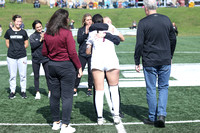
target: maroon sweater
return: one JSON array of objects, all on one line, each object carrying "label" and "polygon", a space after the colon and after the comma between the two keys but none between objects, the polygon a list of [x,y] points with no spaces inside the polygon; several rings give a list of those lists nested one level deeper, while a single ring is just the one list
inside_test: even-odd
[{"label": "maroon sweater", "polygon": [[57,61],[66,61],[71,60],[73,62],[77,69],[81,68],[81,64],[77,54],[75,46],[75,42],[72,35],[71,31],[66,29],[60,29],[59,34],[54,35],[54,36],[49,35],[45,33],[44,37],[43,46],[42,52],[43,56],[47,56],[50,60]]}]

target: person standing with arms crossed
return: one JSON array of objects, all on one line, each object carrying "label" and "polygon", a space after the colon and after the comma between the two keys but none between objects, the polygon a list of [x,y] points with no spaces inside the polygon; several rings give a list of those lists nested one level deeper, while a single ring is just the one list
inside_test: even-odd
[{"label": "person standing with arms crossed", "polygon": [[26,49],[28,46],[28,36],[26,31],[20,28],[20,27],[22,23],[22,17],[19,15],[14,15],[12,18],[14,26],[8,29],[5,34],[4,38],[6,39],[6,45],[8,49],[7,56],[8,69],[9,71],[10,76],[9,80],[10,86],[11,93],[10,91],[9,99],[13,99],[15,98],[16,84],[17,69],[19,69],[20,81],[21,90],[21,94],[22,98],[27,98],[26,93],[26,89],[27,75],[27,58]]},{"label": "person standing with arms crossed", "polygon": [[[92,22],[92,18],[91,14],[87,13],[83,16],[82,23],[83,26],[82,27],[78,29],[77,41],[79,44],[79,59],[81,63],[82,67],[82,71],[83,71],[86,65],[87,62],[88,66],[88,85],[87,96],[91,96],[92,94],[93,81],[91,69],[91,55],[87,55],[86,52],[86,42],[88,37],[89,31],[89,27],[91,26]],[[74,92],[74,96],[77,96],[77,89],[79,85],[81,78],[78,78],[77,76],[75,83]]]},{"label": "person standing with arms crossed", "polygon": [[[140,58],[142,55],[142,62],[144,74],[146,85],[146,93],[147,101],[149,109],[148,113],[148,119],[145,119],[144,122],[146,124],[151,124],[160,127],[165,127],[165,118],[167,114],[166,110],[168,97],[169,77],[170,79],[171,64],[176,45],[176,38],[171,21],[168,17],[164,15],[158,14],[156,10],[157,6],[156,0],[144,0],[144,6],[145,12],[147,16],[140,20],[137,31],[137,38],[134,57],[135,61],[135,70],[139,73],[141,69],[140,62]],[[156,87],[157,77],[158,79],[158,91],[159,95],[157,102],[156,91]]]},{"label": "person standing with arms crossed", "polygon": [[[42,53],[43,55],[48,57],[49,58],[49,62],[48,66],[49,70],[49,81],[50,85],[49,86],[51,91],[50,102],[50,108],[53,120],[53,125],[52,130],[57,130],[61,129],[60,133],[64,133],[68,132],[72,133],[76,131],[77,130],[69,125],[72,110],[73,98],[73,92],[76,76],[76,68],[78,71],[78,76],[79,78],[83,75],[82,70],[81,64],[78,57],[75,46],[75,42],[73,38],[72,33],[68,28],[68,18],[69,14],[67,10],[62,9],[58,9],[52,16],[48,22],[47,26],[47,30],[44,36],[44,39]],[[62,102],[62,125],[61,127],[60,114],[60,98]]]},{"label": "person standing with arms crossed", "polygon": [[[49,88],[49,80],[48,63],[49,59],[48,58],[43,56],[42,53],[42,49],[43,45],[44,35],[42,23],[40,20],[35,20],[32,24],[33,29],[35,29],[35,32],[32,34],[31,35],[29,41],[30,41],[32,56],[32,66],[34,74],[34,85],[36,90],[36,94],[35,99],[40,99],[41,97],[39,89],[39,76],[40,67],[41,63],[44,69],[46,79],[48,88]],[[48,96],[50,96],[50,92],[49,90]]]}]

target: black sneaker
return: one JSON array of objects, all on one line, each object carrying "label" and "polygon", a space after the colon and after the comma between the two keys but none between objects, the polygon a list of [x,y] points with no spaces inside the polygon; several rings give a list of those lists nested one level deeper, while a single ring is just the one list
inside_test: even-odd
[{"label": "black sneaker", "polygon": [[26,99],[27,97],[25,92],[21,92],[21,94],[22,98]]},{"label": "black sneaker", "polygon": [[154,121],[152,121],[148,119],[144,119],[143,123],[146,124],[150,125],[154,125],[155,124]]},{"label": "black sneaker", "polygon": [[92,94],[91,90],[88,90],[87,92],[87,96],[92,96]]},{"label": "black sneaker", "polygon": [[9,96],[9,99],[14,99],[15,97],[15,93],[11,92]]},{"label": "black sneaker", "polygon": [[159,116],[158,117],[157,123],[156,121],[157,127],[159,127],[164,128],[165,126],[165,116],[161,116],[163,115]]}]

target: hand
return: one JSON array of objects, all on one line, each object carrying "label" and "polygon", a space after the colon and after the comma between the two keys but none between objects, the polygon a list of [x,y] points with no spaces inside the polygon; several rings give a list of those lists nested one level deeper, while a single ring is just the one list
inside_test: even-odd
[{"label": "hand", "polygon": [[85,34],[88,34],[89,32],[89,27],[92,25],[86,25],[85,28]]},{"label": "hand", "polygon": [[82,69],[83,68],[79,68],[78,73],[78,78],[81,78],[83,74]]},{"label": "hand", "polygon": [[99,38],[104,38],[106,35],[106,33],[102,32],[100,32],[96,34],[96,37]]},{"label": "hand", "polygon": [[44,39],[44,32],[41,32],[40,37],[41,35],[40,41],[41,43]]},{"label": "hand", "polygon": [[141,70],[140,65],[135,65],[135,70],[138,72],[140,72],[140,68]]}]

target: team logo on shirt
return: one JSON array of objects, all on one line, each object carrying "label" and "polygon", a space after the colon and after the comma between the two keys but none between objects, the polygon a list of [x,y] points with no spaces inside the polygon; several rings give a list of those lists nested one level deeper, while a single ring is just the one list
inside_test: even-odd
[{"label": "team logo on shirt", "polygon": [[21,35],[11,35],[10,38],[13,39],[22,39],[24,37]]}]

